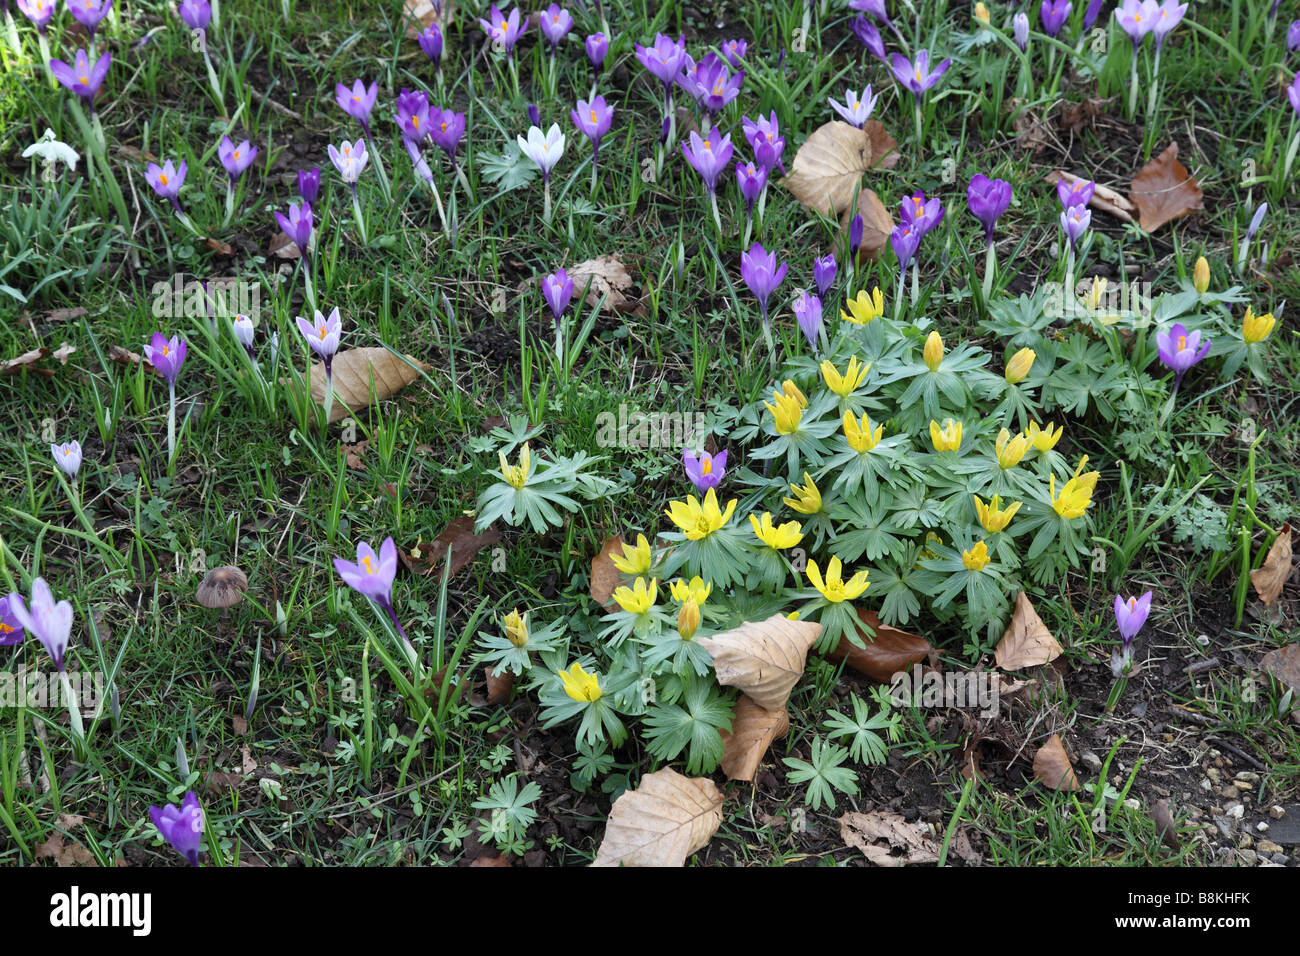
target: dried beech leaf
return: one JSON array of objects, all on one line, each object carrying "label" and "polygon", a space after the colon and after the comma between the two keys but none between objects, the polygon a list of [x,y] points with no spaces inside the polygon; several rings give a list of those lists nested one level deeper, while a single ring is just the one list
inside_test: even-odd
[{"label": "dried beech leaf", "polygon": [[1289,522],[1284,525],[1270,548],[1263,565],[1259,569],[1251,570],[1251,581],[1262,602],[1268,607],[1278,599],[1285,584],[1291,573],[1292,552],[1291,533],[1291,526]]},{"label": "dried beech leaf", "polygon": [[498,675],[494,674],[494,668],[486,667],[487,701],[489,705],[496,706],[503,704],[508,701],[514,685],[515,675],[511,670],[504,670]]},{"label": "dried beech leaf", "polygon": [[720,731],[724,745],[724,754],[721,760],[721,767],[728,779],[735,780],[753,781],[760,761],[773,741],[786,735],[789,728],[788,715],[784,708],[772,711],[762,708],[746,695],[742,695],[736,703],[731,732]]},{"label": "dried beech leaf", "polygon": [[[939,849],[935,842],[926,836],[917,824],[908,824],[901,814],[885,811],[875,811],[868,813],[847,813],[839,818],[841,839],[849,846],[859,849],[869,861],[879,866],[891,867],[938,862]],[[900,855],[895,855],[895,851],[901,851]]]},{"label": "dried beech leaf", "polygon": [[1293,643],[1270,651],[1261,658],[1260,665],[1262,669],[1296,694],[1300,696],[1300,644]]},{"label": "dried beech leaf", "polygon": [[668,767],[643,777],[636,790],[625,791],[614,803],[593,866],[639,866],[682,867],[689,856],[705,846],[721,824],[723,796],[713,781],[707,778],[687,778]]},{"label": "dried beech leaf", "polygon": [[1053,734],[1036,753],[1033,765],[1035,778],[1046,786],[1056,790],[1078,790],[1079,783],[1059,735]]},{"label": "dried beech leaf", "polygon": [[494,524],[480,533],[474,533],[475,520],[467,516],[459,516],[451,521],[431,543],[419,542],[408,551],[398,549],[399,558],[408,570],[417,575],[431,575],[437,570],[441,575],[441,562],[451,547],[451,572],[453,576],[474,560],[478,552],[500,540],[500,533]]},{"label": "dried beech leaf", "polygon": [[272,257],[289,260],[300,259],[302,254],[298,245],[283,232],[279,231],[271,239],[268,248],[268,254]]},{"label": "dried beech leaf", "polygon": [[[859,193],[857,209],[863,220],[863,234],[858,253],[858,261],[876,259],[881,251],[887,244],[894,225],[892,217],[875,192],[864,187]],[[841,218],[841,231],[847,237],[855,211],[850,207]]]},{"label": "dried beech leaf", "polygon": [[[73,840],[65,841],[64,834],[56,830],[47,840],[35,847],[35,855],[37,859],[52,859],[56,866],[63,867],[83,866],[96,867],[98,863],[93,853],[87,848]],[[61,818],[59,822],[61,825],[69,821]],[[74,822],[81,822],[79,816]]]},{"label": "dried beech leaf", "polygon": [[1174,219],[1203,208],[1203,193],[1197,182],[1177,159],[1178,149],[1177,143],[1171,143],[1167,149],[1147,164],[1134,178],[1130,186],[1130,198],[1139,209],[1139,226],[1149,234]]},{"label": "dried beech leaf", "polygon": [[422,30],[434,25],[437,21],[437,9],[431,0],[405,0],[403,7],[403,17],[406,23],[406,33],[408,38],[415,39]]},{"label": "dried beech leaf", "polygon": [[1018,595],[1011,622],[995,649],[996,666],[1004,670],[1020,670],[1049,663],[1062,654],[1063,650],[1037,613],[1023,591]]},{"label": "dried beech leaf", "polygon": [[852,207],[854,194],[864,173],[876,165],[872,135],[845,122],[836,120],[826,123],[813,132],[796,153],[791,170],[782,183],[800,203],[810,210],[838,217]]},{"label": "dried beech leaf", "polygon": [[590,283],[585,304],[594,308],[605,295],[604,309],[619,315],[632,315],[639,318],[648,317],[648,311],[643,303],[634,294],[635,283],[626,266],[616,253],[583,262],[567,269],[567,273],[573,282],[575,292],[580,294],[590,279]]},{"label": "dried beech leaf", "polygon": [[[385,400],[418,379],[420,371],[428,371],[429,366],[409,356],[404,359],[384,347],[368,347],[340,351],[334,357],[332,365],[334,399],[329,422],[336,422],[370,405],[370,383],[373,377],[375,400]],[[310,392],[316,403],[324,404],[325,382],[324,368],[321,363],[313,363],[311,369]]]},{"label": "dried beech leaf", "polygon": [[618,554],[621,558],[623,539],[618,534],[605,540],[600,552],[592,560],[589,591],[592,598],[606,610],[612,610],[615,606],[611,596],[620,584],[620,573],[613,562],[613,555]]},{"label": "dried beech leaf", "polygon": [[804,672],[807,653],[822,631],[821,624],[803,621],[792,621],[779,613],[762,622],[747,622],[734,629],[706,638],[697,638],[698,643],[712,655],[719,685],[738,687],[760,706],[773,711],[783,709],[792,689]]},{"label": "dried beech leaf", "polygon": [[858,636],[866,644],[866,648],[860,648],[851,643],[846,636],[842,636],[835,649],[825,656],[836,662],[847,658],[848,667],[879,682],[889,683],[895,673],[908,670],[910,666],[928,658],[933,662],[936,650],[922,637],[882,623],[874,611],[855,608],[860,620],[876,634],[870,639],[860,629]]},{"label": "dried beech leaf", "polygon": [[51,356],[57,359],[61,365],[66,365],[70,355],[76,352],[75,347],[63,342],[56,351],[46,347],[40,347],[22,354],[14,358],[0,361],[0,376],[7,376],[16,374],[24,369],[50,378],[55,373],[51,370],[35,367],[38,362]]},{"label": "dried beech leaf", "polygon": [[863,130],[867,135],[871,146],[872,168],[881,169],[892,169],[896,167],[901,159],[901,154],[897,151],[898,143],[881,122],[870,118],[864,125]]}]

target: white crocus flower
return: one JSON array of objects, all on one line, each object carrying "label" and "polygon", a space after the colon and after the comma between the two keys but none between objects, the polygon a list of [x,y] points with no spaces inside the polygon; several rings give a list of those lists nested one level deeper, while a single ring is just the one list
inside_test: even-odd
[{"label": "white crocus flower", "polygon": [[545,180],[549,181],[551,171],[562,157],[565,145],[565,138],[558,124],[554,124],[544,135],[540,127],[534,126],[529,129],[527,139],[522,136],[517,137],[518,144],[522,152],[535,162],[541,170]]}]

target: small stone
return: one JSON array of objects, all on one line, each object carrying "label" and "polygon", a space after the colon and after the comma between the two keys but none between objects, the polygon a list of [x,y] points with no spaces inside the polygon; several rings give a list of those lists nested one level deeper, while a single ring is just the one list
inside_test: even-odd
[{"label": "small stone", "polygon": [[1238,779],[1234,780],[1233,786],[1234,786],[1241,791],[1246,791],[1253,790],[1254,784],[1249,781]]},{"label": "small stone", "polygon": [[1226,814],[1229,817],[1239,821],[1243,819],[1245,809],[1243,805],[1239,803],[1235,803],[1228,807]]},{"label": "small stone", "polygon": [[1207,770],[1207,776],[1216,786],[1220,784],[1221,780],[1221,772],[1216,768],[1213,767]]},{"label": "small stone", "polygon": [[1263,821],[1257,822],[1256,829],[1260,833],[1267,832],[1269,828],[1269,824]]},{"label": "small stone", "polygon": [[1254,783],[1258,781],[1259,777],[1258,773],[1251,771],[1240,771],[1235,776],[1235,780],[1242,781],[1249,783]]},{"label": "small stone", "polygon": [[1258,862],[1258,855],[1254,850],[1248,849],[1242,849],[1238,851],[1238,857],[1243,866],[1256,866]]},{"label": "small stone", "polygon": [[1258,844],[1258,852],[1271,855],[1283,852],[1283,848],[1279,845],[1269,840],[1261,840]]},{"label": "small stone", "polygon": [[1272,854],[1271,860],[1275,863],[1279,865],[1285,866],[1289,861],[1285,853],[1280,852]]},{"label": "small stone", "polygon": [[1214,786],[1209,778],[1203,778],[1200,782],[1201,789],[1207,792],[1213,790]]},{"label": "small stone", "polygon": [[1102,766],[1102,762],[1099,756],[1095,752],[1089,751],[1084,751],[1080,756],[1082,763],[1091,771],[1095,773],[1100,771]]},{"label": "small stone", "polygon": [[1125,807],[1131,810],[1136,811],[1141,809],[1141,802],[1135,798],[1129,798],[1124,801]]},{"label": "small stone", "polygon": [[1234,784],[1229,784],[1222,788],[1220,795],[1225,798],[1231,800],[1236,800],[1240,798],[1241,794]]},{"label": "small stone", "polygon": [[1225,838],[1231,839],[1234,831],[1235,823],[1233,820],[1225,816],[1217,815],[1213,815],[1214,822],[1220,833]]},{"label": "small stone", "polygon": [[1283,807],[1279,805],[1274,805],[1269,808],[1269,814],[1275,819],[1282,819],[1285,815],[1285,811]]},{"label": "small stone", "polygon": [[1248,833],[1243,833],[1238,842],[1238,846],[1244,848],[1249,848],[1255,845],[1254,840]]}]

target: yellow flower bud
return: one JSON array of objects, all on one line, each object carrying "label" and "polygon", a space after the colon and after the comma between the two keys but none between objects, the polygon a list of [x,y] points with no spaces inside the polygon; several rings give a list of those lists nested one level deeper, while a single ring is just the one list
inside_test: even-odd
[{"label": "yellow flower bud", "polygon": [[941,364],[944,353],[944,345],[941,337],[938,332],[932,330],[927,338],[923,351],[923,358],[925,363],[932,372],[938,370]]},{"label": "yellow flower bud", "polygon": [[930,424],[930,433],[935,450],[939,452],[958,450],[961,444],[962,436],[962,423],[948,418],[941,429],[936,421],[932,420]]},{"label": "yellow flower bud", "polygon": [[1244,341],[1249,344],[1261,342],[1269,336],[1276,325],[1276,321],[1272,313],[1256,316],[1248,306],[1241,330]]},{"label": "yellow flower bud", "polygon": [[1210,283],[1210,271],[1209,264],[1203,255],[1195,262],[1193,277],[1193,284],[1197,292],[1203,294],[1207,291]]},{"label": "yellow flower bud", "polygon": [[883,424],[876,426],[873,430],[871,421],[865,413],[862,417],[860,423],[856,420],[852,412],[846,411],[843,418],[843,428],[846,440],[851,449],[859,453],[869,452],[879,443],[883,435]]},{"label": "yellow flower bud", "polygon": [[979,23],[987,27],[990,25],[990,15],[987,7],[983,2],[979,2],[975,5],[974,12],[974,19]]},{"label": "yellow flower bud", "polygon": [[691,640],[699,628],[701,621],[701,611],[697,602],[691,597],[682,607],[677,618],[677,627],[679,634],[683,640]]},{"label": "yellow flower bud", "polygon": [[973,548],[963,551],[962,560],[964,567],[972,571],[981,571],[991,562],[985,542],[981,540]]},{"label": "yellow flower bud", "polygon": [[1029,447],[1029,441],[1023,433],[1012,438],[1008,430],[1004,428],[1000,431],[995,443],[995,451],[1000,467],[1005,470],[1014,467],[1022,460]]},{"label": "yellow flower bud", "polygon": [[513,609],[503,620],[505,635],[510,642],[516,647],[524,647],[527,643],[529,636],[526,615],[521,617],[517,609]]},{"label": "yellow flower bud", "polygon": [[1027,376],[1036,358],[1034,350],[1027,348],[1022,348],[1014,354],[1008,363],[1004,372],[1006,381],[1011,384],[1017,384]]},{"label": "yellow flower bud", "polygon": [[1044,453],[1052,449],[1059,441],[1063,434],[1063,426],[1057,426],[1053,432],[1053,423],[1049,422],[1044,430],[1035,422],[1030,422],[1027,434],[1028,439],[1037,451]]}]

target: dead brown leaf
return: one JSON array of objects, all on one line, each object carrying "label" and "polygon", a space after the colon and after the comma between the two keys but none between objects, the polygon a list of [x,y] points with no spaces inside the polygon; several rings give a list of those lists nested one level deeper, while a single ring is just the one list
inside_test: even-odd
[{"label": "dead brown leaf", "polygon": [[1169,809],[1168,799],[1161,799],[1151,807],[1150,815],[1157,828],[1157,831],[1165,845],[1174,850],[1182,849],[1177,834],[1177,825]]},{"label": "dead brown leaf", "polygon": [[88,315],[88,310],[83,307],[66,307],[51,310],[45,313],[44,320],[48,323],[61,323],[84,317]]},{"label": "dead brown leaf", "polygon": [[1108,100],[1103,98],[1089,98],[1082,101],[1063,101],[1062,109],[1057,119],[1058,127],[1064,132],[1076,135],[1086,128],[1093,128],[1098,117],[1104,114]]},{"label": "dead brown leaf", "polygon": [[[871,132],[837,120],[824,124],[812,133],[796,154],[789,174],[781,182],[799,202],[811,211],[839,217],[853,207],[854,196],[864,173],[873,168],[896,164],[898,159],[895,142],[879,123]],[[886,152],[876,156],[877,146]]]},{"label": "dead brown leaf", "polygon": [[719,685],[738,687],[764,709],[775,711],[783,709],[792,689],[804,672],[807,653],[822,631],[822,625],[811,622],[790,620],[783,615],[777,614],[762,622],[747,622],[734,629],[706,638],[697,638],[698,643],[712,655]]},{"label": "dead brown leaf", "polygon": [[1016,135],[1017,144],[1022,148],[1034,152],[1038,152],[1048,147],[1051,143],[1044,131],[1045,124],[1035,112],[1025,106],[1025,100],[1013,97],[1007,104],[1013,115],[1012,128]]},{"label": "dead brown leaf", "polygon": [[347,468],[354,470],[365,470],[364,456],[369,443],[369,439],[363,439],[354,444],[340,443],[340,449],[345,454]]},{"label": "dead brown leaf", "polygon": [[644,304],[634,294],[635,283],[626,266],[617,253],[582,262],[566,270],[574,285],[575,292],[580,292],[587,287],[586,305],[594,308],[605,295],[604,309],[616,314],[645,318],[649,314]]},{"label": "dead brown leaf", "polygon": [[288,260],[301,259],[302,252],[295,242],[282,231],[278,231],[271,239],[268,248],[268,254],[273,257]]},{"label": "dead brown leaf", "polygon": [[765,710],[743,693],[736,704],[732,722],[732,732],[721,731],[724,747],[724,754],[721,760],[721,767],[728,779],[753,781],[760,761],[773,741],[786,735],[789,728],[788,715],[784,708],[774,711]]},{"label": "dead brown leaf", "polygon": [[[856,213],[862,217],[863,225],[863,234],[858,253],[859,265],[864,260],[875,260],[885,246],[894,227],[894,220],[875,192],[864,187],[859,193]],[[851,207],[843,215],[840,222],[841,232],[847,237],[855,210]]]},{"label": "dead brown leaf", "polygon": [[37,363],[46,358],[53,357],[57,359],[61,365],[66,365],[69,357],[77,351],[75,347],[63,341],[57,349],[51,349],[47,347],[40,347],[22,354],[14,358],[0,361],[0,376],[8,376],[16,374],[25,369],[33,373],[47,377],[51,377],[55,374],[53,370],[35,367]]},{"label": "dead brown leaf", "polygon": [[1146,232],[1151,233],[1172,220],[1203,208],[1203,193],[1198,183],[1177,159],[1178,147],[1175,141],[1167,149],[1144,166],[1134,178],[1130,186],[1130,198],[1139,210],[1139,225]]},{"label": "dead brown leaf", "polygon": [[236,736],[246,736],[248,733],[248,726],[247,721],[243,716],[237,715],[232,715],[232,727],[233,731]]},{"label": "dead brown leaf", "polygon": [[1291,526],[1289,522],[1284,524],[1269,550],[1261,567],[1251,571],[1251,581],[1262,602],[1267,606],[1271,606],[1278,598],[1292,570],[1292,557]]},{"label": "dead brown leaf", "polygon": [[845,637],[841,638],[836,648],[826,656],[833,661],[847,660],[848,667],[879,682],[889,683],[894,673],[906,670],[912,665],[928,658],[933,664],[936,654],[935,649],[922,637],[882,623],[874,611],[855,608],[861,621],[876,633],[873,639],[860,630],[859,637],[866,644],[865,648],[858,648]]},{"label": "dead brown leaf", "polygon": [[510,868],[511,864],[505,855],[498,855],[494,856],[485,854],[474,859],[469,865],[471,868],[480,867],[503,867]]},{"label": "dead brown leaf", "polygon": [[493,524],[481,533],[474,533],[474,519],[467,516],[459,516],[450,522],[431,544],[419,542],[408,551],[398,550],[399,557],[405,567],[415,575],[432,575],[451,547],[451,572],[453,576],[470,563],[482,549],[500,541],[500,532]]},{"label": "dead brown leaf", "polygon": [[235,253],[234,248],[227,242],[209,237],[204,239],[206,247],[218,257],[232,257]]},{"label": "dead brown leaf", "polygon": [[1293,643],[1268,652],[1260,659],[1260,667],[1277,680],[1296,694],[1300,696],[1300,644]]},{"label": "dead brown leaf", "polygon": [[1078,790],[1079,783],[1059,735],[1053,734],[1036,753],[1033,765],[1035,778],[1046,786],[1056,790]]},{"label": "dead brown leaf", "polygon": [[[96,859],[89,849],[73,840],[65,838],[64,834],[57,829],[47,840],[35,847],[35,855],[37,859],[51,859],[58,867],[89,866],[98,866]],[[82,822],[81,816],[64,816],[59,818],[58,826],[68,829]]]},{"label": "dead brown leaf", "polygon": [[643,777],[635,790],[625,791],[613,804],[593,866],[639,866],[682,867],[689,856],[704,846],[721,824],[723,795],[709,778],[688,778],[667,767]]},{"label": "dead brown leaf", "polygon": [[589,592],[594,601],[607,610],[612,610],[615,606],[611,596],[620,584],[620,573],[613,562],[613,555],[618,554],[621,558],[623,539],[618,534],[605,540],[600,552],[592,560]]},{"label": "dead brown leaf", "polygon": [[[383,347],[365,347],[340,351],[334,357],[332,365],[334,400],[330,415],[330,422],[336,422],[368,406],[371,400],[370,386],[373,379],[375,400],[381,401],[390,397],[417,379],[421,371],[428,371],[430,366],[410,356],[405,359]],[[323,363],[313,363],[311,369],[310,390],[314,401],[323,404],[325,396],[325,376]]]},{"label": "dead brown leaf", "polygon": [[487,701],[489,705],[496,706],[503,704],[508,701],[514,685],[515,676],[513,672],[508,670],[503,670],[498,677],[494,672],[494,668],[486,667]]},{"label": "dead brown leaf", "polygon": [[925,835],[917,824],[908,824],[901,814],[885,811],[874,811],[867,813],[847,813],[839,818],[841,839],[849,846],[857,848],[875,865],[889,867],[938,862],[939,849],[935,842]]},{"label": "dead brown leaf", "polygon": [[995,649],[996,666],[1004,670],[1020,670],[1049,663],[1062,654],[1063,650],[1037,613],[1025,593],[1021,591],[1018,596],[1010,624]]}]

